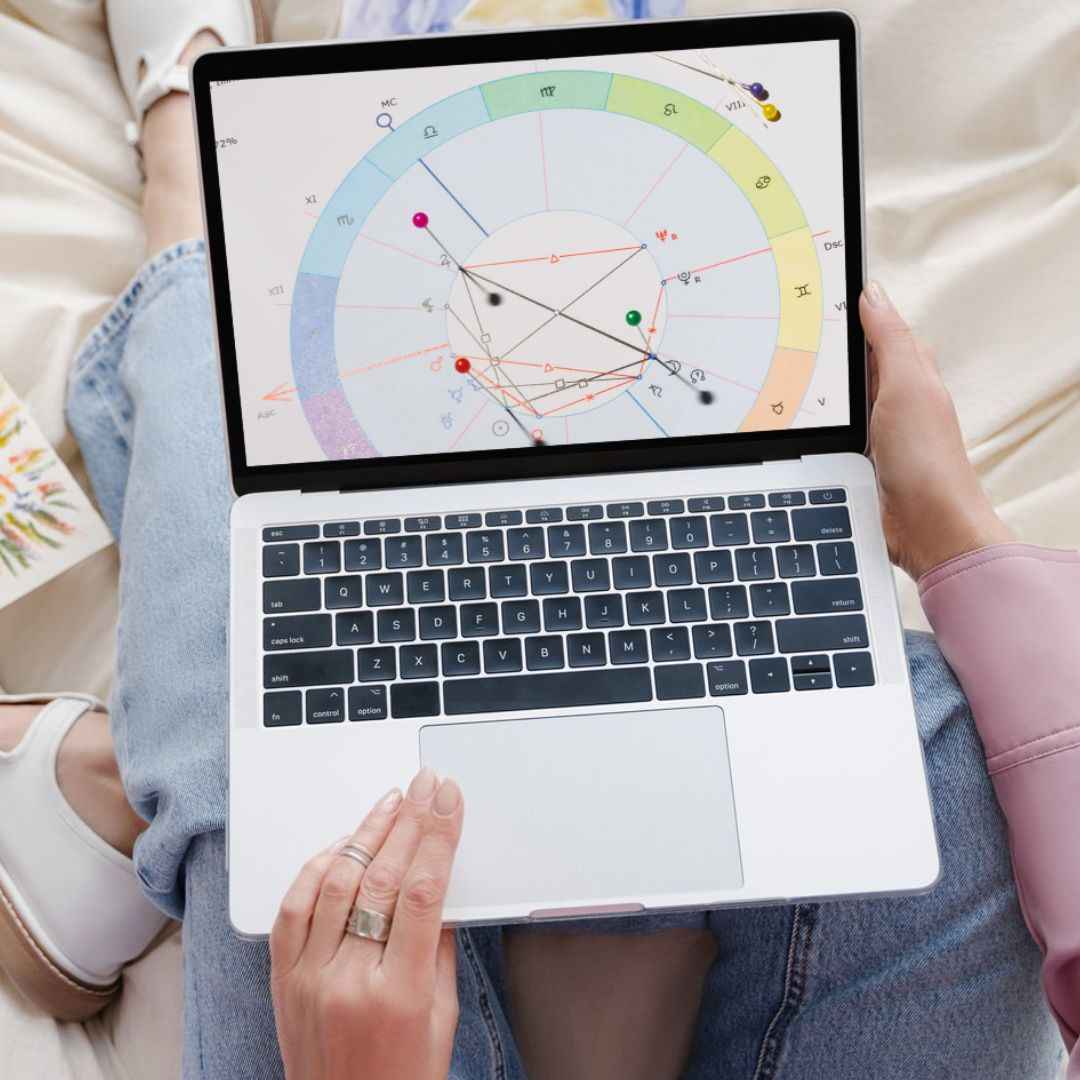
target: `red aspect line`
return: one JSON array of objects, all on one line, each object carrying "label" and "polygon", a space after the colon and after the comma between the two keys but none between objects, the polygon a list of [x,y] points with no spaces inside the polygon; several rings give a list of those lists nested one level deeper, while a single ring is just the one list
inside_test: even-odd
[{"label": "red aspect line", "polygon": [[473,416],[450,444],[449,449],[454,449],[486,408],[489,403],[489,399],[485,398],[478,409]]},{"label": "red aspect line", "polygon": [[[730,264],[747,258],[771,251],[770,246],[725,259],[710,264],[692,269],[687,272],[692,274],[701,273],[717,267]],[[813,239],[827,234],[832,231],[827,229],[812,234]],[[679,275],[675,274],[663,279],[666,282],[676,279]]]},{"label": "red aspect line", "polygon": [[[619,247],[566,253],[556,253],[555,258],[561,261],[568,258],[638,250],[641,245],[627,245]],[[541,256],[465,265],[462,269],[475,269],[488,267],[521,264],[535,262],[550,262],[551,255]]]},{"label": "red aspect line", "polygon": [[338,308],[364,310],[397,310],[420,311],[424,309],[416,305],[374,305],[356,304],[338,303],[334,306]]},{"label": "red aspect line", "polygon": [[483,371],[477,371],[476,374],[498,390],[503,396],[509,398],[520,405],[531,410],[535,415],[539,415],[527,402],[510,393],[507,389],[488,377]]},{"label": "red aspect line", "polygon": [[556,407],[544,413],[538,414],[544,418],[571,406],[579,402],[596,398],[613,390],[624,388],[628,384],[638,381],[635,376],[631,376],[604,389],[591,394],[587,394]]},{"label": "red aspect line", "polygon": [[659,185],[667,176],[682,155],[689,147],[690,143],[685,143],[679,151],[660,174],[631,213],[625,218],[623,224],[627,225],[633,217],[637,214]]},{"label": "red aspect line", "polygon": [[359,233],[360,237],[374,244],[387,248],[436,268],[441,268],[439,263],[385,241],[380,240],[362,233]]},{"label": "red aspect line", "polygon": [[752,315],[730,314],[683,313],[673,313],[668,316],[669,319],[691,318],[700,319],[716,319],[725,320],[729,319],[750,320],[770,320],[775,321],[781,317],[778,315]]},{"label": "red aspect line", "polygon": [[449,341],[440,344],[422,349],[409,353],[391,357],[373,364],[348,370],[341,373],[342,378],[367,372],[401,361],[417,357],[449,347]]},{"label": "red aspect line", "polygon": [[[513,361],[502,359],[496,361],[500,365],[508,365],[525,366],[542,369],[548,367],[557,371],[568,371],[589,374],[602,374],[607,369],[586,369],[561,365],[522,361],[518,360]],[[467,359],[476,362],[485,362],[488,357],[480,357],[468,356]]]}]

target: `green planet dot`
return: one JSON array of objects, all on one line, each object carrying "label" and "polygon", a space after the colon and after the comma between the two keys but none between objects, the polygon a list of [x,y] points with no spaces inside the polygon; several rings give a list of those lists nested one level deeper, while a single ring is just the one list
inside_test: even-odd
[{"label": "green planet dot", "polygon": [[638,326],[642,320],[642,316],[639,310],[631,309],[625,314],[626,322],[631,326]]}]

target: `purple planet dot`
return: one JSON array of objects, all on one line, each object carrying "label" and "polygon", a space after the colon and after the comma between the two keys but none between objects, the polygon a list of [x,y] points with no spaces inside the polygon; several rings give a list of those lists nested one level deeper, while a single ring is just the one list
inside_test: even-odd
[{"label": "purple planet dot", "polygon": [[419,211],[413,215],[412,220],[413,225],[420,229],[426,228],[429,222],[429,217],[425,212]]}]

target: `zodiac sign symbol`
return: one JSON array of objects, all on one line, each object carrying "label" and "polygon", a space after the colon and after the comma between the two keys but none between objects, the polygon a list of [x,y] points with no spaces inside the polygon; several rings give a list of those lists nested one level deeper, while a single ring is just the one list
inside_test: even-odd
[{"label": "zodiac sign symbol", "polygon": [[810,295],[810,289],[808,284],[805,284],[796,286],[797,297],[801,298]]},{"label": "zodiac sign symbol", "polygon": [[354,218],[349,214],[342,214],[337,216],[336,222],[340,226],[351,226],[354,222]]},{"label": "zodiac sign symbol", "polygon": [[549,85],[550,86],[545,86],[540,89],[540,96],[549,98],[553,97],[555,93],[555,86]]},{"label": "zodiac sign symbol", "polygon": [[775,415],[782,415],[784,410],[784,405],[783,401],[779,401],[781,402],[774,403],[770,406]]},{"label": "zodiac sign symbol", "polygon": [[766,189],[772,183],[772,177],[766,174],[759,177],[755,183],[755,187],[760,190]]},{"label": "zodiac sign symbol", "polygon": [[438,136],[438,130],[434,125],[430,125],[425,126],[423,135],[425,139],[431,139]]},{"label": "zodiac sign symbol", "polygon": [[664,109],[664,114],[667,118],[678,114],[677,106],[673,103],[666,103]]}]

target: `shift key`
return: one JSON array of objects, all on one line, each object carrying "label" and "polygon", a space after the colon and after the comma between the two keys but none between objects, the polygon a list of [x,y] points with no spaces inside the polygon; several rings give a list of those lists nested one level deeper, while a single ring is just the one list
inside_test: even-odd
[{"label": "shift key", "polygon": [[861,615],[828,616],[778,619],[775,624],[779,651],[783,653],[806,653],[850,649],[866,649],[869,644],[865,618]]},{"label": "shift key", "polygon": [[354,659],[352,650],[332,650],[304,653],[283,653],[264,656],[264,688],[276,688],[316,686],[336,684],[351,684],[354,680]]}]

